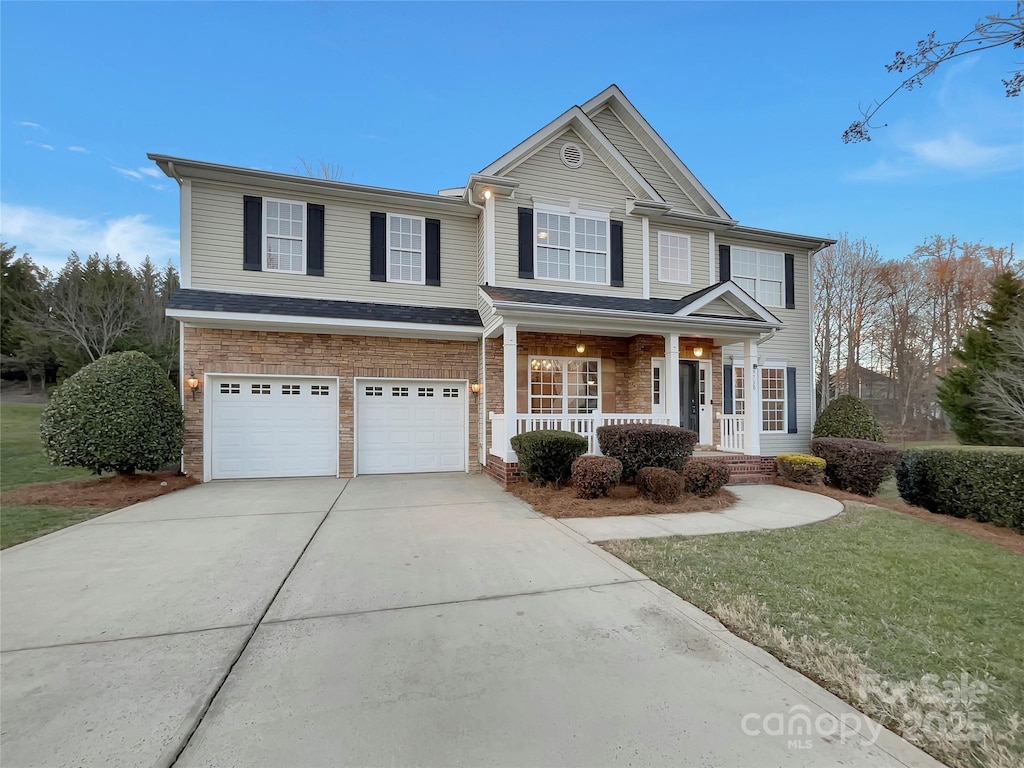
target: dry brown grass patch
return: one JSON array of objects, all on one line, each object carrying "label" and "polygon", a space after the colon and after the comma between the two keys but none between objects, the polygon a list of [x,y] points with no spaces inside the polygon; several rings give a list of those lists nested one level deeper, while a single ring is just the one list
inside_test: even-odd
[{"label": "dry brown grass patch", "polygon": [[4,505],[40,505],[76,508],[118,509],[193,485],[197,482],[194,478],[180,475],[173,471],[141,473],[129,476],[118,475],[85,479],[27,485],[3,493],[1,498]]},{"label": "dry brown grass patch", "polygon": [[717,512],[733,506],[738,498],[729,490],[723,489],[707,499],[685,494],[676,502],[668,504],[655,504],[641,496],[634,485],[620,484],[611,489],[608,497],[593,499],[579,499],[572,487],[555,488],[550,486],[535,486],[526,482],[509,485],[508,491],[532,506],[537,511],[552,518],[590,517],[680,513],[706,511]]}]

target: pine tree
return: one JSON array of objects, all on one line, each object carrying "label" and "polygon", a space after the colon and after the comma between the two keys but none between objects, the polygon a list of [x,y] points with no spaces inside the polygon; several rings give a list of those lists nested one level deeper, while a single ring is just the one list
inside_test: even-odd
[{"label": "pine tree", "polygon": [[978,398],[981,373],[998,367],[1003,350],[997,334],[1024,311],[1024,281],[1010,272],[1004,272],[993,281],[993,290],[988,309],[979,316],[975,324],[963,334],[960,348],[954,353],[960,364],[952,369],[941,381],[938,388],[938,399],[957,437],[962,444],[995,445],[1000,444],[1000,438],[980,415]]}]

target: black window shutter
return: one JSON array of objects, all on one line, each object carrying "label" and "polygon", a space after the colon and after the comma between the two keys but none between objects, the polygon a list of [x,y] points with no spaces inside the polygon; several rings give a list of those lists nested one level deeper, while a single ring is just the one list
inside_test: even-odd
[{"label": "black window shutter", "polygon": [[440,286],[440,221],[436,219],[425,219],[425,284],[435,286]]},{"label": "black window shutter", "polygon": [[243,196],[243,270],[262,271],[262,198],[255,196]]},{"label": "black window shutter", "polygon": [[785,307],[788,309],[795,309],[795,270],[794,255],[786,253],[785,256]]},{"label": "black window shutter", "polygon": [[624,286],[624,253],[623,222],[610,220],[611,238],[610,281],[611,286],[620,287]]},{"label": "black window shutter", "polygon": [[722,410],[724,414],[733,414],[734,410],[733,389],[733,365],[723,365],[723,408]]},{"label": "black window shutter", "polygon": [[371,212],[370,253],[370,281],[386,281],[386,213]]},{"label": "black window shutter", "polygon": [[797,416],[796,385],[796,367],[786,367],[786,384],[787,404],[788,418],[787,416],[788,427],[787,432],[793,434],[798,433]]},{"label": "black window shutter", "polygon": [[518,211],[518,240],[519,262],[519,277],[525,279],[534,279],[534,214],[533,209],[520,207]]},{"label": "black window shutter", "polygon": [[719,281],[723,282],[731,279],[731,247],[727,245],[719,245]]},{"label": "black window shutter", "polygon": [[325,209],[323,205],[313,204],[307,204],[307,275],[316,276],[324,276],[324,235]]}]

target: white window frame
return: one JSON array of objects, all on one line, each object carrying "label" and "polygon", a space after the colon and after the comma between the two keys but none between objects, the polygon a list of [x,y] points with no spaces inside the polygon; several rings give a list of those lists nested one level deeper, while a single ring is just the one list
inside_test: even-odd
[{"label": "white window frame", "polygon": [[[745,368],[741,361],[734,360],[733,365],[733,385],[732,389],[733,401],[733,414],[738,415],[744,415],[746,411],[746,397],[747,389],[745,379]],[[739,383],[742,378],[743,384]]]},{"label": "white window frame", "polygon": [[[263,197],[261,221],[262,231],[261,243],[262,259],[262,267],[264,271],[293,275],[306,274],[307,268],[308,248],[307,244],[308,236],[308,207],[306,202],[281,198]],[[302,270],[296,270],[276,268],[269,268],[268,263],[269,250],[268,245],[268,238],[273,237],[278,239],[297,240],[298,238],[269,235],[267,231],[268,202],[301,206],[303,213],[303,234],[301,239],[302,247]]]},{"label": "white window frame", "polygon": [[[682,233],[666,231],[659,231],[658,236],[658,280],[661,282],[688,285],[692,284],[692,240],[690,235]],[[678,238],[685,241],[685,247],[686,279],[671,279],[664,276],[663,267],[664,250],[665,246],[664,240],[667,238]]]},{"label": "white window frame", "polygon": [[[587,416],[601,411],[602,393],[602,367],[600,358],[580,357],[564,357],[549,355],[529,355],[527,365],[527,410],[530,415],[545,416]],[[565,376],[569,362],[597,363],[597,406],[594,411],[587,413],[569,413],[568,408],[568,389]],[[547,414],[534,411],[533,379],[532,378],[534,360],[545,360],[558,361],[561,366],[562,378],[561,384],[562,392],[558,395],[540,395],[536,397],[560,397],[562,401],[562,408],[560,412]]]},{"label": "white window frame", "polygon": [[[538,263],[538,248],[542,246],[539,240],[539,219],[537,213],[565,216],[569,218],[570,245],[569,250],[569,278],[543,277],[536,277],[536,265],[535,269],[535,279],[541,281],[568,282],[586,285],[611,286],[611,232],[609,212],[555,206],[535,203],[533,233],[534,266]],[[606,239],[605,262],[605,270],[606,280],[602,282],[578,279],[576,272],[576,223],[577,219],[597,220],[604,222]],[[592,254],[598,251],[578,249]]]},{"label": "white window frame", "polygon": [[[426,232],[425,217],[403,214],[392,213],[388,212],[386,223],[386,282],[420,285],[425,285],[426,275],[425,250],[426,240]],[[391,237],[392,231],[391,224],[393,218],[416,220],[420,221],[420,230],[421,246],[419,250],[421,280],[407,280],[392,278],[392,248]],[[398,249],[405,252],[409,249]]]},{"label": "white window frame", "polygon": [[[652,413],[662,413],[666,412],[665,403],[665,363],[664,358],[651,358],[651,405]],[[658,375],[657,378],[658,388],[655,387],[655,371]]]},{"label": "white window frame", "polygon": [[[785,253],[743,246],[732,246],[730,253],[730,273],[734,281],[743,289],[743,284],[737,282],[735,278],[739,277],[748,280],[754,280],[754,290],[751,296],[765,307],[785,308]],[[756,262],[755,275],[738,274],[736,268],[736,254],[738,250],[754,253]],[[760,276],[765,256],[778,257],[781,263],[782,275],[781,280],[769,280]],[[760,294],[762,283],[768,283],[779,284],[779,304],[763,300]]]},{"label": "white window frame", "polygon": [[[758,375],[760,379],[761,405],[761,434],[785,434],[788,430],[788,410],[787,373],[786,366],[772,364],[759,366]],[[780,429],[765,429],[766,411],[765,406],[766,402],[780,403],[782,416]],[[766,396],[767,388],[764,381],[764,376],[767,371],[775,371],[780,373],[781,385],[781,398],[773,398],[769,400]]]}]

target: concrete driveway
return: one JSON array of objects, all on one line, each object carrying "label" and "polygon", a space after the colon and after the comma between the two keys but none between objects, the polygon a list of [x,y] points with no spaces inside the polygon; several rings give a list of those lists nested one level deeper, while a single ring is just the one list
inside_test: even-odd
[{"label": "concrete driveway", "polygon": [[[169,766],[500,765],[929,766],[939,764],[888,732],[871,739],[871,724],[838,700],[560,524],[537,515],[480,475],[413,475],[334,480],[286,480],[211,483],[128,508],[2,553],[2,757],[7,766]],[[860,734],[766,735],[765,717],[795,712],[843,720]]]}]

